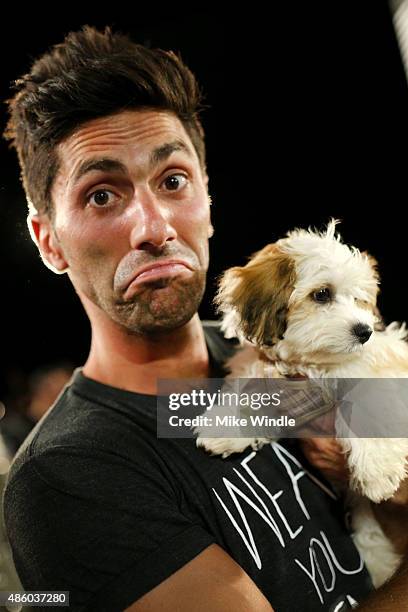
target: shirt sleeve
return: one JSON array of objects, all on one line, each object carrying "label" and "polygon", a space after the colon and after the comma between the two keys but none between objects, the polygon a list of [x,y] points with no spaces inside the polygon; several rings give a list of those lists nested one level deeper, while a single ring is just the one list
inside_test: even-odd
[{"label": "shirt sleeve", "polygon": [[216,540],[200,524],[195,524],[180,512],[178,493],[158,469],[154,469],[147,459],[138,466],[113,452],[95,451],[80,448],[58,447],[31,459],[21,467],[7,485],[4,500],[4,516],[16,567],[25,590],[61,590],[70,592],[70,609],[76,611],[117,612],[124,609],[171,575]]}]

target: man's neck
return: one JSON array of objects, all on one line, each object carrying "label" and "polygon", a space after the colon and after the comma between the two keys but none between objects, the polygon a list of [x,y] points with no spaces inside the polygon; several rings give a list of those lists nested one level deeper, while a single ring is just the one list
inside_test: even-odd
[{"label": "man's neck", "polygon": [[187,324],[180,328],[155,335],[147,336],[131,335],[118,328],[111,322],[106,322],[102,325],[93,326],[92,340],[90,353],[83,370],[84,375],[105,384],[130,391],[148,394],[157,394],[157,378],[204,378],[209,376],[209,356],[201,323],[197,314]]}]

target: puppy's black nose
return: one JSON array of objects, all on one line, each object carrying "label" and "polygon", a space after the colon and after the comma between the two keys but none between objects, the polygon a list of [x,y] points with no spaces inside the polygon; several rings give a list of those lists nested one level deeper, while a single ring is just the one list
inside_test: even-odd
[{"label": "puppy's black nose", "polygon": [[363,344],[368,341],[373,331],[371,327],[369,325],[361,323],[357,323],[357,324],[353,326],[352,330],[353,334],[357,337],[361,344]]}]

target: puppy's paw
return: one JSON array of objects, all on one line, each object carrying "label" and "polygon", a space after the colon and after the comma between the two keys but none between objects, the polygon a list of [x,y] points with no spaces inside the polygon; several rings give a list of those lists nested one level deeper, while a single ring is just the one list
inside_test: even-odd
[{"label": "puppy's paw", "polygon": [[241,453],[249,446],[256,450],[258,450],[268,440],[252,438],[210,438],[198,437],[196,440],[197,447],[202,447],[208,452],[214,455],[222,455],[223,459],[234,453]]},{"label": "puppy's paw", "polygon": [[405,466],[400,471],[399,475],[395,473],[386,475],[382,474],[380,479],[376,480],[370,480],[364,477],[360,478],[354,477],[352,483],[352,487],[356,490],[360,492],[366,497],[375,503],[379,503],[392,497],[398,489],[406,475]]},{"label": "puppy's paw", "polygon": [[408,471],[407,457],[408,453],[408,439],[356,439],[344,440],[349,452],[348,461],[351,473],[351,487],[372,501],[376,503],[389,499],[398,489],[402,481],[406,478]]}]

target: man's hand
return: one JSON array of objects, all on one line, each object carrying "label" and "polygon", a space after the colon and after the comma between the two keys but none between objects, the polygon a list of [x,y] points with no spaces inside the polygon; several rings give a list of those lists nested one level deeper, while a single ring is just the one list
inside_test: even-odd
[{"label": "man's hand", "polygon": [[[335,485],[343,489],[348,485],[350,473],[347,463],[347,458],[339,443],[334,438],[308,438],[300,441],[301,448],[308,461],[315,467],[320,470],[327,479]],[[378,504],[372,503],[373,512],[385,532],[397,546],[398,550],[403,553],[408,552],[408,510],[408,477],[401,484],[399,488],[391,498]],[[404,542],[404,548],[401,547]]]},{"label": "man's hand", "polygon": [[320,470],[330,483],[342,489],[347,487],[349,481],[350,473],[348,468],[346,456],[343,451],[339,443],[334,438],[308,438],[300,440],[300,444],[303,452],[308,461],[315,467]]}]

